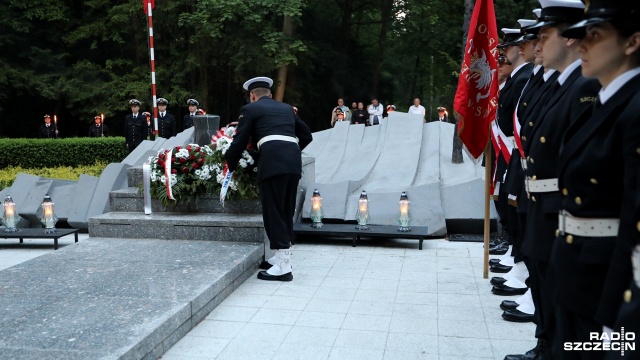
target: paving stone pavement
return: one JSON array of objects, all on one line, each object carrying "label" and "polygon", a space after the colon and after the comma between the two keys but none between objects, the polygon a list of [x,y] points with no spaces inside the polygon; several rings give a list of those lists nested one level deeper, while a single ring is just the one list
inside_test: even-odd
[{"label": "paving stone pavement", "polygon": [[489,281],[482,278],[482,244],[433,240],[425,241],[423,251],[417,250],[417,241],[361,241],[355,249],[346,241],[306,241],[293,247],[294,281],[289,283],[267,282],[251,277],[162,357],[164,360],[240,359],[343,359],[348,360],[367,359],[437,359],[444,360],[503,359],[505,355],[521,353],[535,347],[534,324],[510,323],[502,319],[499,304],[502,300],[516,298],[491,295]]}]

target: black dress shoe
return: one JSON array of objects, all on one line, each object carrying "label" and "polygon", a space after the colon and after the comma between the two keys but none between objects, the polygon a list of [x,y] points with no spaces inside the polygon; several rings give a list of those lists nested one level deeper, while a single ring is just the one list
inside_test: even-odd
[{"label": "black dress shoe", "polygon": [[547,358],[544,356],[545,340],[538,339],[538,343],[537,343],[536,347],[528,351],[524,354],[516,355],[507,355],[503,360],[543,360]]},{"label": "black dress shoe", "polygon": [[490,259],[489,261],[489,265],[491,265],[492,266],[500,263],[500,259]]},{"label": "black dress shoe", "polygon": [[504,244],[500,244],[498,245],[489,249],[489,254],[492,255],[503,255],[508,251],[509,247],[508,245]]},{"label": "black dress shoe", "polygon": [[262,280],[273,281],[292,281],[293,277],[291,272],[281,275],[272,275],[267,273],[267,271],[262,271],[258,273],[257,278]]},{"label": "black dress shoe", "polygon": [[517,302],[509,300],[503,300],[500,305],[500,308],[505,311],[512,310],[516,310],[519,305]]},{"label": "black dress shoe", "polygon": [[508,310],[503,312],[502,316],[505,320],[513,322],[532,322],[533,320],[533,314],[526,314],[516,309],[514,310]]},{"label": "black dress shoe", "polygon": [[490,271],[496,273],[507,273],[511,270],[512,266],[507,266],[500,264],[498,264],[490,267]]},{"label": "black dress shoe", "polygon": [[504,285],[499,285],[493,286],[492,291],[493,294],[498,295],[504,296],[521,295],[525,293],[529,289],[527,288],[513,288],[509,286],[502,284]]},{"label": "black dress shoe", "polygon": [[272,266],[268,261],[264,261],[260,264],[259,268],[262,269],[263,269],[267,270],[271,268]]},{"label": "black dress shoe", "polygon": [[496,285],[500,285],[504,284],[507,280],[502,277],[492,277],[491,281],[490,279],[490,284],[495,286]]}]

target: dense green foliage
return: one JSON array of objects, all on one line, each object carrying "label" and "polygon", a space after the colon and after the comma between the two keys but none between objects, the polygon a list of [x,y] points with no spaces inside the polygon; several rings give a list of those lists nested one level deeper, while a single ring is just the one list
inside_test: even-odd
[{"label": "dense green foliage", "polygon": [[107,163],[120,162],[127,156],[128,151],[124,144],[124,138],[118,137],[108,138],[79,138],[57,139],[0,139],[0,169],[11,166],[32,169],[66,166],[83,166],[92,165],[98,162]]},{"label": "dense green foliage", "polygon": [[11,167],[0,169],[0,190],[1,190],[12,185],[15,179],[19,173],[24,173],[48,178],[68,180],[78,180],[81,174],[99,177],[108,164],[105,162],[96,162],[95,164],[83,166],[65,166],[49,168],[37,168],[37,169],[17,167]]},{"label": "dense green foliage", "polygon": [[[436,106],[451,107],[462,50],[464,10],[473,5],[473,0],[336,0],[318,1],[294,0],[157,0],[154,12],[154,36],[158,95],[170,100],[169,108],[181,124],[187,98],[196,97],[208,113],[221,115],[223,124],[236,119],[245,99],[241,86],[247,78],[261,74],[276,78],[281,65],[289,65],[284,101],[297,105],[304,120],[316,131],[329,127],[329,113],[337,97],[368,102],[371,96],[377,96],[384,104],[395,103],[399,110],[406,110],[414,96],[420,96],[432,117]],[[127,100],[134,97],[143,101],[143,110],[149,110],[151,104],[147,23],[140,0],[8,0],[0,2],[0,136],[35,137],[44,113],[57,114],[62,137],[85,136],[95,114],[104,113],[106,124],[115,135],[123,135],[123,118],[128,110]],[[495,0],[499,27],[517,27],[517,18],[532,18],[531,11],[537,3],[532,0]],[[293,35],[285,35],[283,24],[285,15],[294,23]]]}]

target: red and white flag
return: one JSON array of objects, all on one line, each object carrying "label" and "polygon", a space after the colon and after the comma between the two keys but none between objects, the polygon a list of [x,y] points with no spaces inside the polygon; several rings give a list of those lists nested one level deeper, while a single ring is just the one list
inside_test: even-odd
[{"label": "red and white flag", "polygon": [[153,9],[155,5],[154,2],[156,1],[152,0],[143,0],[143,7],[144,13],[148,15],[148,7],[149,3],[151,5],[151,9]]},{"label": "red and white flag", "polygon": [[454,109],[459,114],[458,127],[458,133],[460,138],[472,155],[477,159],[483,152],[489,139],[490,123],[495,119],[498,102],[498,48],[498,35],[493,0],[477,0],[470,23],[464,57],[454,102]]}]

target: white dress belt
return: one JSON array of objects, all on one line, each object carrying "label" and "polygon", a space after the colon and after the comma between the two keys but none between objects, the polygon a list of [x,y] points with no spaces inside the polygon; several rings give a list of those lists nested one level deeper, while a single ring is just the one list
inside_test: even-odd
[{"label": "white dress belt", "polygon": [[283,141],[292,142],[297,144],[299,140],[295,137],[280,135],[269,135],[264,137],[257,143],[258,149],[259,149],[262,144],[269,141],[275,141],[275,140],[279,141]]},{"label": "white dress belt", "polygon": [[559,191],[558,182],[558,178],[554,178],[550,179],[545,179],[539,180],[525,179],[525,183],[526,189],[528,193],[537,193],[552,192]]},{"label": "white dress belt", "polygon": [[570,234],[588,237],[614,237],[618,235],[620,219],[616,218],[579,218],[572,215],[563,209],[559,214],[559,230],[561,234]]}]

